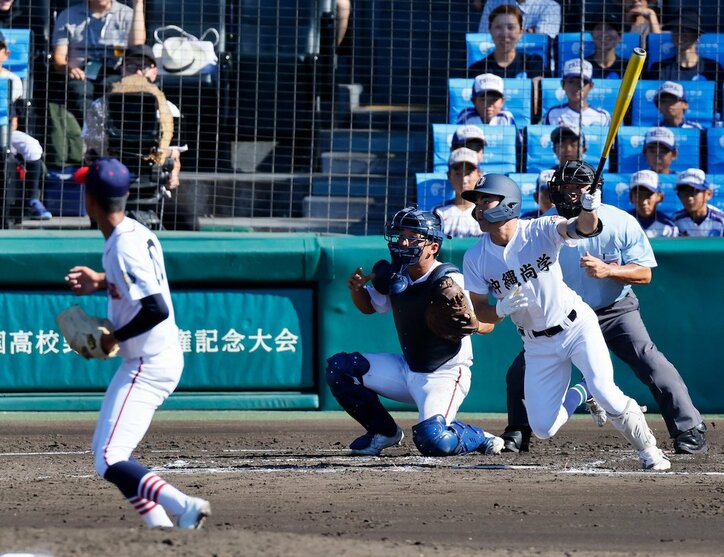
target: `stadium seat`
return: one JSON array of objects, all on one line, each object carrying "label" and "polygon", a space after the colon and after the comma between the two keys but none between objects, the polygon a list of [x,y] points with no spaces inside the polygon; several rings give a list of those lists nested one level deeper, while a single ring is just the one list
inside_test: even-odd
[{"label": "stadium seat", "polygon": [[[580,33],[560,33],[557,38],[558,43],[556,75],[559,75],[565,61],[580,56]],[[640,47],[641,35],[637,33],[624,33],[620,42],[616,49],[617,56],[627,60],[631,55],[633,48]],[[593,55],[595,48],[592,36],[589,31],[584,34],[584,56],[587,58]]]},{"label": "stadium seat", "polygon": [[676,193],[676,173],[665,175],[659,174],[659,183],[665,198],[657,207],[658,211],[662,212],[668,216],[672,216],[676,212],[683,208],[681,203]]},{"label": "stadium seat", "polygon": [[31,33],[30,29],[0,29],[6,41],[9,52],[8,59],[4,62],[3,67],[17,75],[25,83],[29,76],[30,57],[31,45]]},{"label": "stadium seat", "polygon": [[[486,57],[495,50],[495,46],[490,33],[466,33],[467,61],[468,66]],[[524,33],[516,46],[516,51],[531,54],[535,54],[543,58],[546,69],[550,69],[549,50],[549,44],[550,40],[549,36],[545,34],[529,33]]]},{"label": "stadium seat", "polygon": [[[550,139],[550,134],[557,127],[550,125],[533,125],[526,128],[526,143],[527,147],[526,172],[531,173],[538,173],[542,170],[552,168],[558,164]],[[590,126],[583,129],[587,144],[587,152],[585,156],[586,161],[596,166],[602,154],[608,128],[601,126]],[[606,160],[604,171],[609,168],[609,159]]]},{"label": "stadium seat", "polygon": [[10,80],[6,77],[0,77],[0,146],[4,147],[6,142],[4,141],[7,137],[7,127],[9,123],[10,92],[11,84]]},{"label": "stadium seat", "polygon": [[[532,80],[528,79],[505,78],[504,83],[506,97],[504,107],[514,115],[517,125],[521,129],[530,124],[531,120],[532,100]],[[458,116],[463,110],[472,106],[471,100],[472,94],[473,79],[457,78],[450,78],[448,82],[449,106],[448,123],[456,124]]]},{"label": "stadium seat", "polygon": [[707,142],[707,158],[706,171],[713,174],[720,173],[724,173],[724,128],[716,127],[718,128],[710,128],[706,130]]},{"label": "stadium seat", "polygon": [[508,176],[520,186],[522,195],[521,213],[537,210],[538,207],[533,196],[536,190],[537,185],[538,173],[508,173]]},{"label": "stadium seat", "polygon": [[724,67],[724,33],[705,33],[700,36],[698,46],[698,52],[701,57],[715,60]]},{"label": "stadium seat", "polygon": [[[631,173],[648,167],[643,151],[645,135],[649,126],[623,126],[619,129],[617,141],[617,155],[618,171],[624,173]],[[700,152],[701,134],[700,130],[692,128],[670,128],[675,136],[678,149],[677,157],[672,163],[671,167],[673,171],[678,172],[693,167],[700,167]]]},{"label": "stadium seat", "polygon": [[[597,108],[605,108],[611,115],[613,112],[617,95],[621,85],[621,80],[617,79],[599,79],[594,81],[594,85],[588,96],[588,104]],[[562,104],[567,103],[565,92],[562,87],[560,78],[544,78],[541,80],[542,112],[543,118],[551,107]]]},{"label": "stadium seat", "polygon": [[647,36],[647,68],[649,69],[657,62],[675,57],[677,49],[674,43],[670,32],[663,33],[649,33]]},{"label": "stadium seat", "polygon": [[[516,129],[511,126],[480,126],[483,130],[488,144],[485,149],[481,166],[487,173],[507,173],[516,171]],[[433,172],[447,174],[451,139],[458,126],[450,124],[433,124]]]},{"label": "stadium seat", "polygon": [[633,208],[629,200],[629,188],[630,174],[612,173],[604,173],[603,178],[604,182],[602,192],[602,202],[606,204],[614,206],[625,211],[628,211]]},{"label": "stadium seat", "polygon": [[714,185],[714,194],[712,198],[709,203],[719,208],[720,209],[724,210],[724,174],[712,174],[707,176],[708,180]]},{"label": "stadium seat", "polygon": [[445,173],[433,172],[435,173],[416,173],[417,195],[417,205],[420,210],[430,210],[436,206],[454,197],[454,191]]},{"label": "stadium seat", "polygon": [[[687,119],[696,121],[706,128],[712,126],[714,119],[714,112],[716,83],[712,81],[700,80],[692,81],[681,81],[690,107],[686,113]],[[660,114],[653,101],[656,91],[662,82],[655,80],[643,80],[638,83],[632,99],[631,110],[631,124],[639,126],[654,126],[659,122]]]}]

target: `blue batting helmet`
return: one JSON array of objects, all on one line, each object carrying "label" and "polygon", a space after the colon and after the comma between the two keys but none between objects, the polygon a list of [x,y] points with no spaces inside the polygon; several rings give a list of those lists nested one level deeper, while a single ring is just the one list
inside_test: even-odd
[{"label": "blue batting helmet", "polygon": [[507,176],[500,174],[486,174],[478,180],[474,189],[462,192],[462,197],[466,200],[475,203],[480,194],[488,194],[502,197],[499,205],[482,213],[485,220],[491,223],[507,221],[520,216],[522,200],[521,191],[517,183]]}]

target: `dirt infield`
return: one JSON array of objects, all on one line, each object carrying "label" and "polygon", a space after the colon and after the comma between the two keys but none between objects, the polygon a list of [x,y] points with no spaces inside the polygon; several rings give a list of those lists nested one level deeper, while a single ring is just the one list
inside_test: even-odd
[{"label": "dirt infield", "polygon": [[[23,421],[0,414],[0,553],[22,551],[56,556],[207,556],[398,555],[402,556],[533,555],[611,556],[616,555],[722,555],[724,544],[724,460],[722,432],[716,419],[707,419],[711,450],[701,457],[672,455],[672,472],[650,474],[639,470],[634,453],[610,425],[598,430],[587,416],[577,416],[551,441],[534,441],[531,454],[437,458],[421,458],[410,438],[413,415],[399,414],[408,439],[383,457],[351,457],[346,446],[360,431],[351,419],[296,413],[270,419],[247,419],[241,412],[231,419],[204,421],[164,418],[162,412],[135,456],[185,491],[211,500],[213,512],[203,531],[147,530],[114,486],[96,477],[88,448],[93,428],[93,419]],[[650,422],[663,448],[671,452],[662,419],[649,415]],[[478,415],[465,417],[497,433],[504,427],[503,421]]]}]

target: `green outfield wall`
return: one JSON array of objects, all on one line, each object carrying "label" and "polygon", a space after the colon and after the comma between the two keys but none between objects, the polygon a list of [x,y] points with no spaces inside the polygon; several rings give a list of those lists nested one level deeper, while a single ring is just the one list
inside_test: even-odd
[{"label": "green outfield wall", "polygon": [[[325,358],[339,351],[398,352],[399,348],[391,316],[361,314],[352,306],[345,280],[358,265],[367,270],[388,252],[382,237],[357,237],[304,234],[160,233],[186,361],[183,380],[164,407],[183,409],[339,409],[324,384]],[[36,233],[4,232],[0,242],[0,410],[92,410],[98,408],[104,389],[119,361],[86,361],[70,351],[56,331],[55,314],[76,302],[93,314],[105,314],[104,296],[74,297],[66,291],[63,278],[72,265],[86,265],[100,269],[103,240],[97,232],[54,232]],[[724,368],[718,345],[724,331],[724,242],[717,239],[677,239],[652,242],[659,263],[651,285],[634,288],[641,301],[643,317],[656,344],[679,369],[700,411],[708,413],[724,413]],[[505,412],[505,371],[523,344],[508,319],[491,334],[474,338],[475,358],[472,389],[461,410],[471,412]],[[621,361],[615,361],[617,381],[624,391],[652,409],[656,407],[648,390]],[[442,257],[460,265],[465,251],[475,240],[447,240]],[[389,401],[390,409],[409,408]]]}]

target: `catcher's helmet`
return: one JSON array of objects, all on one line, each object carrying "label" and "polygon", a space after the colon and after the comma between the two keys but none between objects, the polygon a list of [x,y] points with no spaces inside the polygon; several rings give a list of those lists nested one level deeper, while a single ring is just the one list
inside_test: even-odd
[{"label": "catcher's helmet", "polygon": [[470,190],[462,192],[462,197],[466,200],[475,203],[479,194],[489,194],[502,197],[500,204],[494,208],[486,210],[482,214],[486,221],[492,223],[506,221],[519,217],[521,212],[521,190],[517,183],[510,178],[502,174],[486,174],[477,181],[474,190]]},{"label": "catcher's helmet", "polygon": [[437,243],[441,248],[444,240],[441,220],[436,214],[426,211],[418,210],[416,206],[409,206],[397,212],[386,226],[384,236],[388,243],[388,247],[393,259],[408,265],[416,264],[422,252],[422,246],[411,243],[404,245],[399,242],[402,230],[410,230],[420,234],[431,243]]},{"label": "catcher's helmet", "polygon": [[[556,207],[558,214],[567,218],[571,218],[577,216],[581,211],[581,205],[580,200],[575,202],[561,190],[563,185],[575,185],[581,187],[592,186],[596,172],[593,166],[581,160],[572,160],[564,163],[557,168],[549,184],[549,189],[551,200]],[[604,180],[600,177],[597,188],[601,188]]]}]

